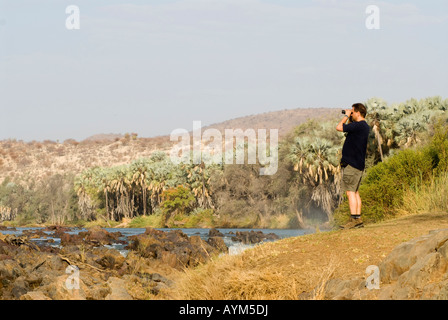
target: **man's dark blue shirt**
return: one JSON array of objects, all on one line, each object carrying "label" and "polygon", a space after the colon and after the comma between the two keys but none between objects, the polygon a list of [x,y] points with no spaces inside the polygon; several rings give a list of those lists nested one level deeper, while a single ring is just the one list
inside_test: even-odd
[{"label": "man's dark blue shirt", "polygon": [[366,121],[362,121],[349,123],[350,124],[343,124],[343,131],[347,133],[346,139],[342,151],[342,157],[341,162],[348,164],[357,169],[363,171],[365,168],[365,162],[367,147],[368,137],[370,132],[370,128]]}]

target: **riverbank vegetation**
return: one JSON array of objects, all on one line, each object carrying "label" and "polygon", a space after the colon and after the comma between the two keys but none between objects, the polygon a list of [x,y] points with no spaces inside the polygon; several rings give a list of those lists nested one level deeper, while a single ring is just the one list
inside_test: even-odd
[{"label": "riverbank vegetation", "polygon": [[[125,226],[185,227],[299,228],[326,222],[328,226],[342,222],[347,216],[348,209],[346,199],[340,195],[340,174],[339,163],[344,136],[336,132],[335,127],[339,119],[323,121],[311,120],[297,127],[279,142],[278,172],[271,176],[259,176],[260,164],[173,164],[165,152],[155,151],[150,157],[137,159],[127,164],[107,167],[92,167],[79,174],[56,174],[37,180],[29,179],[25,182],[9,178],[4,179],[0,185],[0,222],[11,225],[56,224],[116,226],[126,222]],[[363,212],[366,222],[376,222],[403,212],[424,210],[429,205],[436,209],[445,210],[447,205],[446,194],[448,151],[447,115],[448,99],[433,97],[419,100],[411,99],[402,103],[388,104],[381,99],[373,98],[365,102],[368,110],[367,121],[372,129],[368,147],[367,170],[360,190],[364,203]]]}]

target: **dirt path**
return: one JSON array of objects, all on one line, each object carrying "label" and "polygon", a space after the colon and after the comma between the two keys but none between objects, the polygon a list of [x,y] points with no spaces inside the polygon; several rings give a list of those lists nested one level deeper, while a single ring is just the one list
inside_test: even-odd
[{"label": "dirt path", "polygon": [[280,240],[272,243],[265,243],[236,256],[223,256],[195,269],[176,275],[177,286],[157,297],[163,299],[297,299],[299,294],[313,290],[321,281],[330,278],[348,279],[364,275],[368,265],[377,265],[399,244],[427,233],[431,230],[448,228],[448,213],[430,213],[402,217],[372,225],[368,225],[361,229],[331,231]]}]

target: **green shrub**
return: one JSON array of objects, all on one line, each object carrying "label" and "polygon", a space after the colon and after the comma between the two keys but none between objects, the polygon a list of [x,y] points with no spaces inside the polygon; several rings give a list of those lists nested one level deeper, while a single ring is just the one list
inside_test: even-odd
[{"label": "green shrub", "polygon": [[436,174],[442,174],[442,175],[448,171],[448,124],[440,121],[435,126],[435,130],[434,135],[430,144],[427,149],[427,151],[433,159],[433,163],[436,168]]},{"label": "green shrub", "polygon": [[166,213],[170,213],[175,212],[181,214],[186,213],[193,205],[195,200],[194,196],[189,189],[181,185],[178,186],[178,187],[165,190],[162,193],[162,207]]},{"label": "green shrub", "polygon": [[214,213],[212,209],[203,209],[199,208],[195,210],[194,210],[187,218],[183,227],[188,228],[203,228],[214,227],[215,223],[214,218]]},{"label": "green shrub", "polygon": [[164,216],[161,210],[157,210],[157,211],[150,215],[143,216],[139,216],[132,219],[128,226],[128,227],[133,228],[144,228],[148,227],[157,228],[163,228],[164,226],[163,220]]}]

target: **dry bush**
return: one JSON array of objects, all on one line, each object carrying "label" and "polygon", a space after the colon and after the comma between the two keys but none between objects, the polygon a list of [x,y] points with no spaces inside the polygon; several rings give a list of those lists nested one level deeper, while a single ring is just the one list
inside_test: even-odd
[{"label": "dry bush", "polygon": [[76,146],[80,143],[74,139],[66,139],[63,143],[65,145],[69,145]]},{"label": "dry bush", "polygon": [[323,300],[325,296],[325,290],[327,282],[334,277],[335,272],[338,267],[340,267],[340,263],[338,263],[335,257],[330,257],[330,261],[326,267],[324,269],[321,275],[321,277],[318,284],[315,288],[312,293],[311,300]]},{"label": "dry bush", "polygon": [[18,166],[21,167],[25,167],[31,164],[32,162],[29,158],[25,157],[24,158],[20,158],[22,159],[18,162]]},{"label": "dry bush", "polygon": [[15,161],[17,160],[18,156],[18,154],[14,151],[10,151],[9,154],[10,158]]}]

